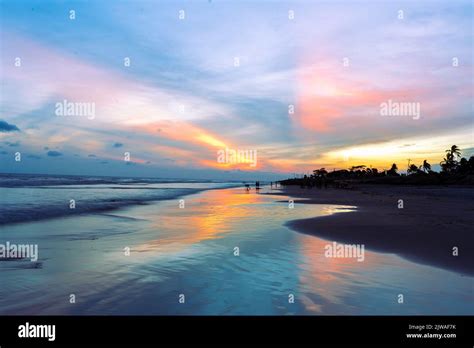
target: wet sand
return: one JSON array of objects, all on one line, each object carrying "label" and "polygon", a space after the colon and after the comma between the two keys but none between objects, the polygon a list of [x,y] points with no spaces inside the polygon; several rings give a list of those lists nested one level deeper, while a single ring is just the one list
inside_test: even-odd
[{"label": "wet sand", "polygon": [[[284,188],[282,194],[294,197],[296,203],[352,205],[357,206],[356,211],[306,219],[289,221],[287,225],[296,231],[341,243],[364,244],[367,249],[376,251],[396,254],[411,261],[429,265],[472,276],[474,272],[474,188],[456,187],[413,187],[362,185],[351,190],[337,189],[309,189],[291,186]],[[453,255],[453,247],[458,247],[458,256]],[[403,210],[398,207],[400,198],[403,202]]]},{"label": "wet sand", "polygon": [[[108,213],[82,214],[1,226],[0,231],[3,240],[21,244],[38,244],[39,255],[37,263],[26,260],[0,262],[0,314],[7,315],[303,315],[470,315],[474,312],[472,297],[472,278],[450,271],[409,261],[396,255],[365,250],[364,263],[352,258],[327,258],[324,253],[328,240],[292,230],[284,225],[289,221],[327,216],[335,213],[341,217],[354,206],[298,204],[291,210],[286,202],[290,197],[264,194],[271,190],[265,187],[257,195],[254,189],[247,193],[244,188],[209,190],[185,196],[185,208],[179,208],[177,198],[121,208]],[[399,304],[396,297],[401,293],[407,297],[407,303]],[[178,294],[186,294],[186,304],[178,303]],[[76,303],[70,303],[70,294],[76,294]],[[289,294],[294,295],[294,303],[289,302]],[[123,253],[126,247],[130,247],[130,254]],[[237,246],[240,254],[234,254]]]}]

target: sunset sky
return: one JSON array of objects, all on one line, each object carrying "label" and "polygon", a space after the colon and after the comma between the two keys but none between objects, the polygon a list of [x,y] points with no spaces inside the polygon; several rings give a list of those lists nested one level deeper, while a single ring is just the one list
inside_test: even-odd
[{"label": "sunset sky", "polygon": [[[445,149],[456,143],[466,156],[473,155],[473,54],[472,1],[350,1],[140,1],[48,1],[2,1],[0,19],[1,36],[0,145],[0,172],[153,176],[222,179],[285,177],[289,174],[308,172],[318,167],[341,168],[364,164],[383,169],[395,162],[404,170],[408,159],[419,165],[425,158],[434,165],[440,162]],[[217,151],[225,148],[258,151],[258,165],[217,163]],[[390,101],[419,103],[421,112],[419,119],[408,116],[381,116],[379,104]],[[95,118],[55,115],[56,103],[64,101],[95,103]],[[14,153],[22,153],[22,162],[15,162]],[[124,152],[130,152],[131,162],[124,162]],[[75,11],[75,19],[70,19],[70,10]],[[128,56],[131,66],[123,64]],[[289,113],[290,105],[294,105],[294,113]]]}]

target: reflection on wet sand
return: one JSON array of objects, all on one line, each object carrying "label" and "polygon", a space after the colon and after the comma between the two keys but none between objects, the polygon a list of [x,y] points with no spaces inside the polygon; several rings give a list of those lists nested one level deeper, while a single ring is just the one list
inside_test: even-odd
[{"label": "reflection on wet sand", "polygon": [[[365,273],[369,274],[375,271],[383,263],[381,254],[373,253],[365,250],[363,262],[358,262],[356,258],[338,258],[325,256],[325,247],[332,242],[316,238],[309,237],[301,234],[300,239],[300,251],[304,261],[300,264],[302,271],[299,278],[302,296],[302,301],[308,311],[319,313],[326,312],[323,307],[326,302],[332,305],[342,305],[345,297],[353,284],[357,282],[363,282],[365,278],[362,276],[357,280],[353,279],[354,273]],[[308,292],[310,294],[317,293],[320,299],[319,304],[313,296],[307,296]]]},{"label": "reflection on wet sand", "polygon": [[252,209],[252,205],[257,204],[263,200],[262,196],[251,194],[242,190],[213,190],[208,192],[207,196],[198,198],[190,197],[185,201],[184,209],[176,209],[176,205],[168,205],[157,215],[150,216],[152,229],[160,233],[159,238],[133,247],[134,252],[151,252],[155,254],[172,253],[179,252],[190,245],[197,244],[205,240],[222,238],[223,234],[238,230],[236,226],[245,219],[255,214],[256,209]]}]

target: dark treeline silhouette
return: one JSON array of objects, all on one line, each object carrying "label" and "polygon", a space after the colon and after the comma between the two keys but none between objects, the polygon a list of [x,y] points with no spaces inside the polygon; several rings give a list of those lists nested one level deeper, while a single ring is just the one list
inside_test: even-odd
[{"label": "dark treeline silhouette", "polygon": [[353,184],[360,183],[393,184],[426,185],[442,185],[451,184],[474,185],[474,155],[467,159],[461,156],[461,150],[454,144],[450,149],[446,150],[445,158],[440,162],[441,172],[433,171],[430,163],[426,159],[418,166],[414,163],[409,165],[406,174],[400,173],[397,164],[393,163],[390,169],[379,170],[362,165],[354,166],[349,169],[328,171],[324,168],[314,170],[312,175],[305,175],[301,178],[296,178],[284,180],[280,182],[283,185],[299,185],[302,187],[316,187],[320,188],[329,186],[343,188],[351,188]]}]

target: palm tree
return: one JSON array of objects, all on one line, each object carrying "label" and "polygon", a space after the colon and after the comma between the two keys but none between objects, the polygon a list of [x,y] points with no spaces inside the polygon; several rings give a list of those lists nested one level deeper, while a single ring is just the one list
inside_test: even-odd
[{"label": "palm tree", "polygon": [[427,173],[429,173],[431,170],[431,165],[427,162],[426,158],[423,162],[423,163],[420,167],[421,169]]},{"label": "palm tree", "polygon": [[450,154],[452,153],[447,153],[445,158],[440,162],[440,166],[441,166],[443,172],[450,172],[453,167],[453,156]]},{"label": "palm tree", "polygon": [[397,170],[398,172],[398,168],[396,164],[394,163],[393,163],[390,170],[388,172],[389,175],[398,175]]},{"label": "palm tree", "polygon": [[452,145],[450,149],[446,150],[446,153],[451,155],[452,159],[454,159],[454,160],[461,156],[461,151],[457,145]]},{"label": "palm tree", "polygon": [[446,150],[446,157],[440,162],[441,168],[442,166],[442,171],[447,172],[451,172],[456,169],[458,165],[457,158],[461,156],[461,151],[457,145],[452,145],[451,148]]},{"label": "palm tree", "polygon": [[411,164],[408,169],[407,172],[409,174],[414,174],[418,172],[418,168],[415,164]]}]

